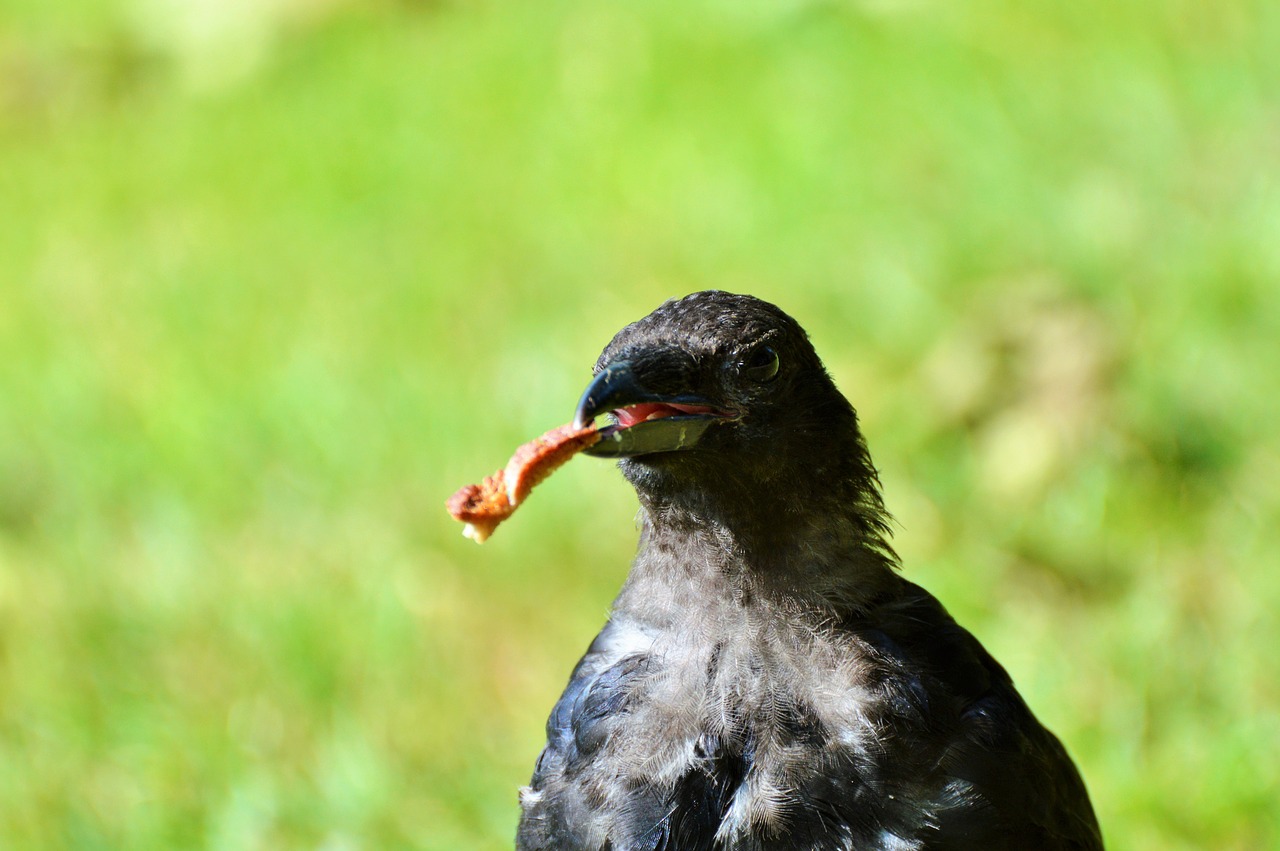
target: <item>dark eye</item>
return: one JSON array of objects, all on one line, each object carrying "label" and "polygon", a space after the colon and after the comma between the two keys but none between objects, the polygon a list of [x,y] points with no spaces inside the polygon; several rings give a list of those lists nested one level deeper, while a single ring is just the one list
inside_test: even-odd
[{"label": "dark eye", "polygon": [[778,354],[771,346],[761,345],[751,350],[739,365],[739,374],[743,377],[754,382],[763,383],[770,381],[778,374],[780,364]]}]

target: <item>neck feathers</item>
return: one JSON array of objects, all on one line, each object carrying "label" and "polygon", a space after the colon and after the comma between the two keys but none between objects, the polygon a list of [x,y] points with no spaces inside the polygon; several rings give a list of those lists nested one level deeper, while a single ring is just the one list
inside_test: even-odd
[{"label": "neck feathers", "polygon": [[823,620],[861,610],[896,580],[897,557],[889,542],[891,520],[885,510],[872,472],[861,488],[838,487],[827,493],[813,494],[786,508],[746,515],[709,504],[693,507],[642,500],[640,550],[618,603],[692,612],[723,604],[780,606],[790,611],[810,611]]}]

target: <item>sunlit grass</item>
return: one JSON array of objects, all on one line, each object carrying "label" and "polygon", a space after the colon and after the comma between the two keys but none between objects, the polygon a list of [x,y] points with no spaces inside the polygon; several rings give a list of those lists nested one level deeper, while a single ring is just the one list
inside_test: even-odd
[{"label": "sunlit grass", "polygon": [[608,464],[572,463],[482,550],[463,540],[441,506],[452,489],[497,467],[516,444],[568,418],[595,356],[614,331],[670,296],[712,286],[776,300],[802,322],[860,413],[895,513],[908,575],[936,592],[1009,668],[1038,714],[1063,737],[1082,767],[1113,848],[1265,848],[1280,842],[1280,664],[1277,447],[1280,196],[1274,173],[1280,45],[1276,12],[1264,4],[998,4],[977,12],[925,3],[556,4],[494,6],[290,4],[97,4],[10,3],[0,15],[0,822],[3,848],[508,848],[547,709],[604,615],[634,547],[633,498]]}]

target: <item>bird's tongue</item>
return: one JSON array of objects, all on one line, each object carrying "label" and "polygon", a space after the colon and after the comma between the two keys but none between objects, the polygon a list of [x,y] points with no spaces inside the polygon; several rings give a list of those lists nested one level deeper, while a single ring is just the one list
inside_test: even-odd
[{"label": "bird's tongue", "polygon": [[664,403],[641,403],[614,410],[613,414],[620,428],[627,428],[645,421],[673,416],[711,413],[713,409],[707,406],[670,404]]}]

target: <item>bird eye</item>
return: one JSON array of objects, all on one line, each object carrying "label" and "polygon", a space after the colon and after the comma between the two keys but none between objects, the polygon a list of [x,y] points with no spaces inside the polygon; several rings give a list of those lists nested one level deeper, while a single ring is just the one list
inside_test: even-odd
[{"label": "bird eye", "polygon": [[761,345],[751,351],[739,365],[739,374],[745,378],[760,383],[765,383],[775,378],[779,370],[780,363],[778,354],[771,346]]}]

